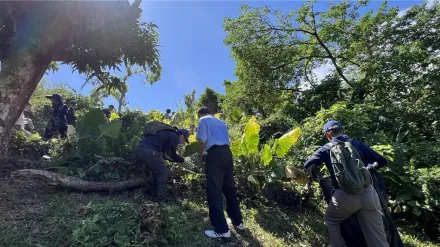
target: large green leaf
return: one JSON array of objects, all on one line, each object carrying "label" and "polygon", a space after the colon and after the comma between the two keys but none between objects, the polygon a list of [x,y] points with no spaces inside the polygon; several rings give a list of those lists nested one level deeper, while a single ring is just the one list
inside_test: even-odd
[{"label": "large green leaf", "polygon": [[299,138],[301,131],[300,127],[298,127],[293,130],[285,134],[281,137],[275,141],[273,148],[274,149],[274,153],[276,153],[277,157],[282,158],[286,155],[288,151],[292,146],[292,145],[296,143]]},{"label": "large green leaf", "polygon": [[139,141],[142,139],[137,136],[135,136],[131,139],[130,144],[130,149],[133,153],[134,151],[134,150],[136,146],[139,142]]},{"label": "large green leaf", "polygon": [[233,142],[232,141],[230,148],[232,153],[234,157],[240,157],[238,156],[242,155],[242,150],[241,146],[242,148],[241,142],[237,141]]},{"label": "large green leaf", "polygon": [[99,138],[98,139],[103,136],[109,137],[115,139],[119,138],[119,135],[122,124],[122,121],[120,120],[113,120],[115,121],[108,122],[105,124],[99,127],[101,132],[101,134]]},{"label": "large green leaf", "polygon": [[261,155],[263,163],[265,166],[269,165],[273,157],[272,158],[272,153],[269,145],[267,144],[265,144],[262,152]]},{"label": "large green leaf", "polygon": [[124,146],[126,145],[128,140],[127,136],[123,133],[119,133],[119,145]]},{"label": "large green leaf", "polygon": [[103,113],[101,109],[97,108],[94,108],[85,114],[81,120],[85,125],[92,127],[97,127],[102,125],[105,124],[104,114]]},{"label": "large green leaf", "polygon": [[244,133],[243,142],[245,145],[247,152],[247,153],[251,154],[256,153],[260,150],[258,150],[259,144],[259,138],[260,126],[257,121],[255,117],[253,116],[248,122],[245,127]]},{"label": "large green leaf", "polygon": [[230,116],[231,120],[235,122],[239,122],[241,120],[242,116],[242,112],[237,108],[235,108]]},{"label": "large green leaf", "polygon": [[89,149],[86,151],[91,154],[101,155],[105,151],[106,145],[107,147],[106,141],[104,138],[100,138],[100,139],[90,141]]},{"label": "large green leaf", "polygon": [[198,142],[192,142],[188,144],[187,144],[184,149],[183,156],[187,157],[190,156],[191,156],[197,152],[198,146],[199,145]]}]

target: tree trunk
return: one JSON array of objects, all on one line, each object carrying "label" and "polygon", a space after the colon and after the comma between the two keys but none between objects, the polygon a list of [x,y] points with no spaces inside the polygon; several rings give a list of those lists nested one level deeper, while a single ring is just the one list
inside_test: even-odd
[{"label": "tree trunk", "polygon": [[28,53],[22,52],[15,56],[10,57],[1,63],[0,78],[0,166],[3,166],[7,160],[8,156],[8,148],[11,132],[19,116],[24,109],[25,105],[29,100],[36,87],[43,76],[51,61],[51,58],[36,55],[32,55]]},{"label": "tree trunk", "polygon": [[25,169],[13,172],[12,175],[16,177],[22,176],[29,177],[35,177],[40,179],[51,185],[63,187],[77,190],[85,192],[92,192],[107,191],[111,192],[116,191],[144,186],[146,183],[146,178],[141,178],[133,179],[125,181],[103,182],[96,182],[86,181],[81,179],[77,177],[69,176],[43,170],[31,169]]}]

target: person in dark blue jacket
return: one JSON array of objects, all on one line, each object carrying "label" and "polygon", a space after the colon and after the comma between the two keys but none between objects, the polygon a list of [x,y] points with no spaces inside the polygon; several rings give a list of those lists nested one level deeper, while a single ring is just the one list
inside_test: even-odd
[{"label": "person in dark blue jacket", "polygon": [[140,161],[153,173],[153,181],[152,188],[146,190],[146,193],[156,197],[157,200],[162,200],[167,199],[165,196],[165,186],[168,176],[168,169],[165,164],[164,154],[166,154],[165,158],[170,161],[178,163],[183,163],[187,166],[194,166],[189,160],[185,159],[177,153],[178,146],[188,143],[189,131],[185,129],[180,129],[176,131],[165,130],[157,132],[155,135],[148,135],[141,140],[135,149],[135,154]]},{"label": "person in dark blue jacket", "polygon": [[62,98],[61,95],[57,94],[53,94],[51,95],[47,95],[46,98],[50,99],[52,102],[52,106],[53,110],[52,114],[52,118],[50,119],[45,131],[44,139],[47,140],[51,139],[57,132],[59,133],[61,138],[66,138],[67,136],[67,117],[66,119],[68,109],[67,105],[63,104]]},{"label": "person in dark blue jacket", "polygon": [[[368,246],[383,247],[389,246],[387,240],[381,215],[379,198],[377,193],[371,185],[360,195],[355,195],[349,194],[341,189],[335,177],[333,168],[331,163],[330,152],[331,147],[328,143],[318,149],[305,163],[305,167],[308,172],[313,175],[313,168],[325,164],[329,172],[335,189],[333,193],[332,198],[326,210],[325,219],[329,231],[331,247],[341,247],[346,246],[341,234],[340,223],[354,214],[356,215]],[[359,153],[364,164],[368,164],[368,169],[376,169],[383,166],[387,163],[386,159],[373,150],[368,145],[356,140],[352,140],[352,144]],[[324,126],[324,133],[331,143],[345,142],[351,140],[344,132],[342,124],[333,120],[328,122]]]}]

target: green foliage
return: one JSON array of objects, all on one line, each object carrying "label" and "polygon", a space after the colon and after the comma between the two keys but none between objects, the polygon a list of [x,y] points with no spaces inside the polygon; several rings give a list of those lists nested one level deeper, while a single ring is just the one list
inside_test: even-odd
[{"label": "green foliage", "polygon": [[273,148],[274,149],[274,153],[276,154],[278,158],[284,158],[284,157],[292,146],[294,144],[297,142],[300,136],[301,131],[299,127],[298,127],[293,130],[285,134],[281,137],[280,138],[275,140]]},{"label": "green foliage", "polygon": [[[6,58],[18,56],[20,52],[28,52],[32,54],[44,54],[50,51],[52,60],[72,65],[73,69],[83,74],[92,74],[105,83],[109,82],[103,76],[105,70],[117,70],[121,63],[138,65],[148,71],[147,79],[154,82],[160,78],[161,68],[159,61],[158,36],[155,24],[140,21],[141,12],[139,0],[132,3],[128,1],[118,1],[113,3],[93,2],[83,2],[79,4],[71,2],[46,2],[23,4],[16,2],[10,3],[2,2],[0,6],[0,26],[4,26],[0,35],[0,60],[4,61]],[[17,39],[16,33],[25,32],[23,28],[31,26],[38,21],[40,30],[50,30],[49,33],[35,32]],[[23,44],[20,49],[11,49],[17,42]],[[65,27],[69,27],[69,36],[65,32]],[[72,20],[72,16],[78,17]]]},{"label": "green foliage", "polygon": [[[256,192],[260,192],[262,187],[268,182],[277,181],[286,178],[286,172],[285,174],[286,165],[281,159],[298,140],[300,135],[300,129],[299,127],[287,133],[280,138],[275,140],[272,147],[267,143],[263,145],[260,150],[259,139],[260,126],[255,117],[251,117],[245,126],[243,135],[240,140],[232,141],[231,150],[234,156],[236,165],[235,167],[237,174],[246,176],[249,183],[254,187]],[[256,178],[261,177],[261,182]]]},{"label": "green foliage", "polygon": [[108,202],[104,204],[91,204],[89,215],[78,228],[72,232],[73,246],[107,246],[113,243],[119,246],[133,245],[133,243],[139,243],[140,233],[141,229],[140,228],[141,223],[139,218],[137,217],[135,209],[128,204],[115,204],[111,202]]},{"label": "green foliage", "polygon": [[213,115],[219,113],[221,110],[221,103],[222,95],[221,95],[212,89],[208,87],[206,87],[204,92],[200,95],[199,99],[196,104],[197,108],[204,106],[208,107]]},{"label": "green foliage", "polygon": [[22,159],[34,160],[38,160],[48,151],[50,144],[43,141],[42,137],[37,133],[32,135],[28,137],[21,131],[15,131],[12,133],[11,140],[9,146],[9,151],[11,156]]},{"label": "green foliage", "polygon": [[96,108],[92,109],[81,118],[78,122],[77,128],[78,138],[78,152],[83,155],[88,155],[92,154],[99,155],[103,154],[107,146],[107,137],[109,140],[114,139],[118,139],[122,125],[122,121],[118,119],[109,122],[105,122],[104,116],[100,108]]},{"label": "green foliage", "polygon": [[149,120],[148,116],[141,111],[136,109],[134,111],[130,111],[130,110],[125,111],[121,119],[122,119],[122,125],[121,132],[125,134],[129,140],[135,137],[135,136],[139,136],[140,137],[142,135],[143,127]]},{"label": "green foliage", "polygon": [[252,117],[250,121],[246,124],[244,131],[244,133],[242,143],[242,150],[243,154],[254,154],[258,152],[259,148],[259,138],[260,126],[257,122],[256,118]]}]

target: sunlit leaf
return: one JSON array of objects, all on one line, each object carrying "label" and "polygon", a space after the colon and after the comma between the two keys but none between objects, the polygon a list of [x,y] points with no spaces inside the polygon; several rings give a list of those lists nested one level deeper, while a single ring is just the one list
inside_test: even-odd
[{"label": "sunlit leaf", "polygon": [[230,148],[232,153],[234,157],[238,157],[243,154],[242,153],[241,142],[235,141],[236,142],[232,142]]},{"label": "sunlit leaf", "polygon": [[257,181],[253,175],[249,175],[247,178],[248,181],[255,185],[259,185],[258,186],[260,185],[258,181]]},{"label": "sunlit leaf", "polygon": [[276,139],[273,148],[275,151],[274,153],[278,156],[276,157],[282,158],[286,155],[290,148],[296,143],[300,136],[301,131],[300,127],[298,127],[293,130],[285,134],[281,137],[278,139]]},{"label": "sunlit leaf", "polygon": [[120,117],[117,113],[113,111],[113,113],[112,111],[109,119],[111,121],[115,120],[120,119]]},{"label": "sunlit leaf", "polygon": [[196,133],[195,133],[191,135],[190,135],[188,139],[190,143],[198,141],[196,139]]},{"label": "sunlit leaf", "polygon": [[247,152],[251,154],[256,153],[258,152],[259,142],[259,138],[260,126],[257,121],[255,117],[252,117],[248,122],[245,127],[244,133],[243,142],[245,145]]},{"label": "sunlit leaf", "polygon": [[265,166],[269,165],[273,157],[272,156],[271,150],[269,145],[267,144],[265,144],[263,148],[263,150],[261,154],[262,159],[263,163]]},{"label": "sunlit leaf", "polygon": [[242,112],[237,108],[235,108],[232,113],[230,117],[232,121],[237,122],[239,122],[241,120],[242,116]]},{"label": "sunlit leaf", "polygon": [[131,139],[130,144],[130,149],[133,153],[134,151],[134,150],[136,146],[139,142],[139,141],[142,139],[137,136],[135,136]]}]

